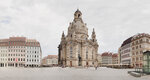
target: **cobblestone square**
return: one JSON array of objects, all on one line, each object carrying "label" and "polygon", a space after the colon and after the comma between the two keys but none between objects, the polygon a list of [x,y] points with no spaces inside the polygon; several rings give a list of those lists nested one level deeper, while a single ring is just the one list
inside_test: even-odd
[{"label": "cobblestone square", "polygon": [[150,76],[144,76],[140,78],[137,78],[132,76],[127,73],[127,71],[131,71],[134,69],[117,69],[107,68],[103,67],[99,68],[96,70],[93,68],[87,68],[89,69],[85,68],[83,69],[77,68],[65,68],[53,67],[51,68],[0,68],[0,80],[150,80]]}]

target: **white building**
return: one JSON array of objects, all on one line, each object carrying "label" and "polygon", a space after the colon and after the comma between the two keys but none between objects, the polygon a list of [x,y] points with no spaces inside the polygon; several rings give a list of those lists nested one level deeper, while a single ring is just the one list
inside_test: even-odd
[{"label": "white building", "polygon": [[0,40],[0,46],[1,44],[0,49],[0,67],[4,67],[7,66],[8,57],[7,59],[8,53],[8,46],[4,43],[7,43],[7,40],[3,39],[4,40]]},{"label": "white building", "polygon": [[36,67],[40,66],[41,62],[40,63],[41,59],[41,55],[42,57],[41,53],[41,49],[40,46],[37,41],[32,39],[28,39],[26,42],[27,46],[26,44],[26,54],[25,58],[26,56],[25,60],[26,58],[25,66],[29,67],[27,66],[32,67]]},{"label": "white building", "polygon": [[[40,43],[37,41],[32,39],[28,39],[24,37],[11,37],[8,39],[1,39],[0,42],[0,67],[19,67],[28,66],[29,63],[29,66],[39,66],[40,64],[42,55],[40,54],[42,54],[40,46]],[[30,61],[27,61],[28,60]]]},{"label": "white building", "polygon": [[132,37],[131,37],[129,38],[122,43],[124,44],[122,44],[120,49],[121,59],[121,64],[130,65],[131,65],[132,60],[131,62],[132,58],[130,57],[132,56],[132,52],[131,41]]}]

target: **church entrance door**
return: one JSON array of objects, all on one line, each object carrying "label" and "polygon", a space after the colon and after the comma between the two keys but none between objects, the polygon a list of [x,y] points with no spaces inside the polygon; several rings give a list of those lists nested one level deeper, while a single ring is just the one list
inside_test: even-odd
[{"label": "church entrance door", "polygon": [[88,66],[88,62],[86,62],[86,66]]},{"label": "church entrance door", "polygon": [[72,67],[72,61],[70,61],[70,67]]},{"label": "church entrance door", "polygon": [[81,62],[82,63],[80,55],[78,53],[78,66],[81,66]]}]

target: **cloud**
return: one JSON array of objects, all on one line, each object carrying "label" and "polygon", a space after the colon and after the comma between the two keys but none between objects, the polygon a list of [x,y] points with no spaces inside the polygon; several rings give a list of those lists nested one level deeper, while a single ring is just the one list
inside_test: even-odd
[{"label": "cloud", "polygon": [[124,40],[131,36],[141,32],[150,33],[149,31],[150,11],[150,1],[148,0],[140,1],[142,0],[81,0],[48,0],[0,0],[0,38],[7,38],[11,36],[24,36],[28,38],[33,38],[38,40],[41,44],[43,55],[44,56],[45,56],[49,54],[57,54],[58,52],[57,48],[61,37],[62,31],[65,31],[65,35],[67,33],[67,29],[70,21],[71,23],[73,19],[73,15],[76,9],[79,8],[83,14],[83,21],[86,23],[89,30],[89,36],[91,36],[92,28],[95,28],[96,33],[99,45],[99,53],[101,53],[107,51],[117,52],[119,47]]}]

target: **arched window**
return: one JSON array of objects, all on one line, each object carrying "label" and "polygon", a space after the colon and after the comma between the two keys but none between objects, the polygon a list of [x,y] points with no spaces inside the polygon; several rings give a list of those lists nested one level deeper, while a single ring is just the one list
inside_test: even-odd
[{"label": "arched window", "polygon": [[94,51],[92,49],[92,60],[94,58],[93,53],[94,55]]},{"label": "arched window", "polygon": [[71,48],[70,46],[70,58],[74,57],[73,56],[72,46]]},{"label": "arched window", "polygon": [[149,39],[146,39],[146,42],[149,42]]},{"label": "arched window", "polygon": [[86,59],[88,59],[88,48],[86,48]]},{"label": "arched window", "polygon": [[78,45],[78,54],[80,54],[80,45]]}]

